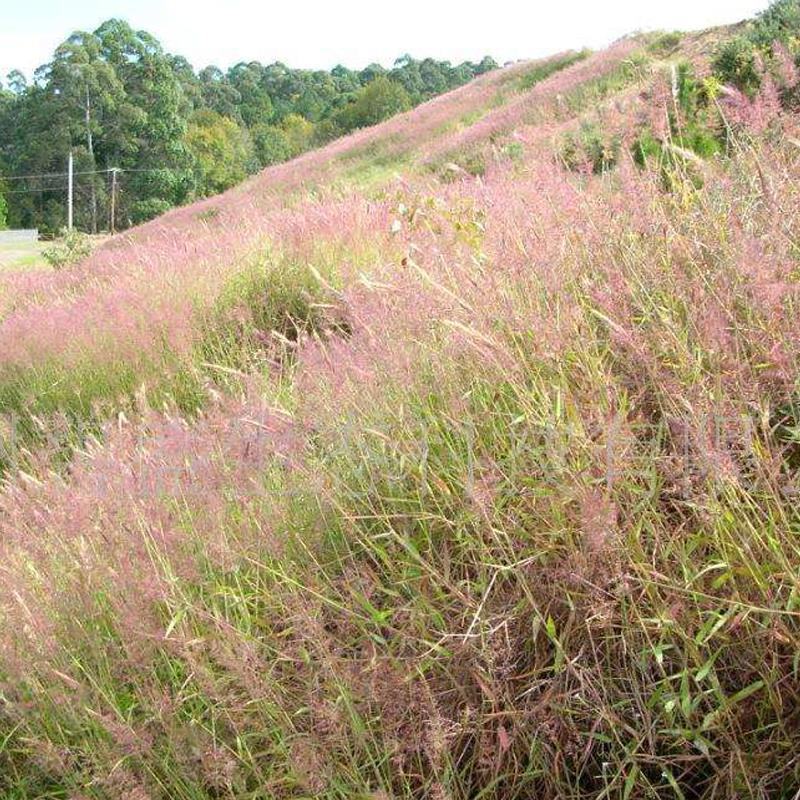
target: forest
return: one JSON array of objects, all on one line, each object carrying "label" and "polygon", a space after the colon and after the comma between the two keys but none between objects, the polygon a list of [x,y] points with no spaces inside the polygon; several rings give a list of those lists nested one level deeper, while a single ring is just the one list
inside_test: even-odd
[{"label": "forest", "polygon": [[75,158],[76,227],[90,233],[142,223],[172,208],[225,190],[262,168],[286,160],[358,128],[369,126],[461,85],[498,66],[492,58],[458,64],[403,55],[389,69],[374,63],[358,71],[339,65],[329,71],[296,69],[280,63],[240,62],[226,71],[212,65],[196,71],[184,57],[167,53],[154,36],[119,19],[109,19],[93,32],[75,32],[55,50],[51,61],[37,69],[31,81],[15,69],[0,86],[0,227],[38,228],[46,235],[56,234],[65,224],[66,164],[70,150]]}]

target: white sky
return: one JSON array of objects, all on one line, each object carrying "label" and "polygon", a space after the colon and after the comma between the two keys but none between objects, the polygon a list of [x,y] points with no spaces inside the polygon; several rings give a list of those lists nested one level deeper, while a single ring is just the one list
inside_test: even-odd
[{"label": "white sky", "polygon": [[401,54],[459,61],[489,54],[502,61],[543,56],[568,48],[600,47],[633,30],[693,29],[738,21],[767,6],[768,0],[517,0],[396,0],[389,2],[371,0],[93,0],[0,0],[0,76],[4,77],[14,67],[30,76],[36,67],[48,61],[56,45],[75,29],[93,30],[107,17],[123,17],[135,28],[151,31],[169,51],[186,56],[197,69],[211,63],[226,68],[239,61],[282,61],[293,67],[330,68],[339,62],[356,69],[374,61],[389,65]]}]

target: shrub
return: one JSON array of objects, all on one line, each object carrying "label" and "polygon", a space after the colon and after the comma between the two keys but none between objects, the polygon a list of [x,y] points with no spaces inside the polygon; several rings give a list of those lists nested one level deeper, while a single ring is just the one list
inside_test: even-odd
[{"label": "shrub", "polygon": [[61,269],[80,262],[89,256],[92,250],[92,241],[90,236],[76,229],[68,230],[63,228],[60,238],[54,241],[52,245],[43,251],[42,256],[54,269]]},{"label": "shrub", "polygon": [[7,213],[8,209],[6,200],[2,194],[0,194],[0,230],[5,229],[7,225]]},{"label": "shrub", "polygon": [[509,141],[502,148],[502,154],[507,158],[516,163],[518,163],[522,161],[524,154],[524,148],[521,142],[515,141]]},{"label": "shrub", "polygon": [[647,49],[652,53],[659,56],[665,56],[674,52],[680,44],[682,39],[682,34],[676,30],[671,32],[665,32],[658,34],[654,40],[648,44]]},{"label": "shrub", "polygon": [[571,171],[600,174],[614,168],[617,162],[621,147],[621,142],[618,135],[605,135],[597,124],[591,123],[583,123],[578,132],[568,134],[565,138],[560,154],[561,162]]},{"label": "shrub", "polygon": [[660,160],[663,152],[660,141],[656,139],[649,127],[643,131],[633,142],[631,146],[631,154],[635,163],[642,168],[649,166],[652,162]]},{"label": "shrub", "polygon": [[202,363],[233,370],[251,369],[268,358],[285,354],[304,333],[322,334],[327,330],[344,330],[343,323],[332,318],[332,306],[325,303],[325,289],[309,265],[288,258],[276,259],[269,254],[255,261],[230,279],[213,305],[200,316],[198,343],[196,349],[197,359]]},{"label": "shrub", "polygon": [[200,212],[196,215],[199,220],[203,222],[210,223],[216,220],[220,216],[220,211],[218,207],[211,207]]},{"label": "shrub", "polygon": [[755,95],[761,85],[761,79],[757,66],[756,49],[752,42],[743,37],[736,37],[724,43],[715,55],[712,61],[712,67],[716,76],[724,83],[736,87],[751,97]]},{"label": "shrub", "polygon": [[710,102],[716,89],[710,80],[698,81],[691,65],[683,61],[677,68],[677,105],[681,119],[676,119],[673,111],[670,118],[672,136],[679,147],[689,150],[706,159],[720,151],[720,145],[718,111]]},{"label": "shrub", "polygon": [[775,0],[770,6],[758,15],[748,35],[749,39],[756,45],[763,48],[770,48],[775,41],[785,42],[800,34],[800,3],[796,0]]},{"label": "shrub", "polygon": [[374,125],[388,118],[411,108],[411,99],[405,88],[400,84],[384,76],[379,76],[372,81],[357,94],[355,101],[341,110],[335,117],[335,121],[344,132]]},{"label": "shrub", "polygon": [[162,198],[155,197],[135,202],[131,208],[131,220],[133,224],[140,224],[148,221],[169,211],[174,206],[169,201]]},{"label": "shrub", "polygon": [[538,63],[524,73],[517,81],[518,88],[522,91],[526,91],[547,78],[553,74],[587,58],[592,52],[588,50],[582,50],[577,52],[569,53],[562,57],[551,59],[543,63]]},{"label": "shrub", "polygon": [[719,153],[722,147],[720,142],[720,138],[717,132],[701,124],[695,123],[686,127],[680,139],[680,145],[690,150],[702,158],[709,158]]},{"label": "shrub", "polygon": [[441,159],[432,162],[430,166],[442,181],[446,183],[451,183],[465,176],[484,177],[487,168],[485,151],[479,147],[475,146],[449,153]]},{"label": "shrub", "polygon": [[698,81],[690,64],[684,62],[677,66],[675,75],[677,94],[675,103],[669,102],[666,110],[669,122],[668,130],[660,138],[648,127],[642,129],[632,143],[631,152],[634,162],[641,167],[657,165],[661,170],[665,188],[673,188],[676,168],[683,174],[687,174],[696,182],[700,178],[690,164],[693,154],[705,159],[717,154],[722,148],[721,136],[717,108],[711,102],[717,90],[714,78]]}]

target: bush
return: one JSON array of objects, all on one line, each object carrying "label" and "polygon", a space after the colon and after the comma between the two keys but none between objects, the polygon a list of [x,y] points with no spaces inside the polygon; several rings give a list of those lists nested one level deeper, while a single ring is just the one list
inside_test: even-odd
[{"label": "bush", "polygon": [[691,65],[685,62],[677,67],[677,104],[681,119],[671,118],[671,130],[674,141],[679,147],[689,150],[703,158],[711,157],[720,151],[719,129],[716,108],[709,102],[716,89],[709,81],[698,81]]},{"label": "bush", "polygon": [[511,141],[504,145],[501,151],[504,156],[513,162],[518,163],[522,161],[524,156],[524,148],[521,142],[515,141]]},{"label": "bush", "polygon": [[482,149],[474,147],[457,151],[451,152],[443,160],[437,159],[428,166],[437,174],[440,180],[446,183],[452,183],[466,176],[483,177],[486,172],[486,156]]},{"label": "bush", "polygon": [[776,0],[758,16],[748,37],[755,45],[764,48],[770,48],[775,41],[785,42],[800,33],[800,3],[796,0]]},{"label": "bush", "polygon": [[54,241],[53,245],[43,250],[42,257],[55,269],[61,269],[80,262],[89,256],[92,250],[92,242],[90,236],[75,229],[69,230],[63,228],[60,238]]},{"label": "bush", "polygon": [[333,307],[326,302],[325,289],[308,264],[268,256],[253,263],[231,278],[213,305],[201,315],[197,358],[202,363],[235,370],[251,369],[266,357],[280,351],[280,343],[295,342],[302,334],[313,332],[321,335],[326,329],[338,327],[331,321]]},{"label": "bush", "polygon": [[7,209],[8,211],[7,203],[5,199],[1,193],[0,196],[0,230],[7,228]]},{"label": "bush", "polygon": [[720,140],[716,132],[700,124],[696,123],[686,127],[680,140],[680,145],[693,152],[702,158],[709,158],[720,152],[721,148]]},{"label": "bush", "polygon": [[561,151],[561,160],[570,171],[583,172],[589,171],[594,174],[601,174],[614,168],[618,160],[621,144],[618,135],[606,136],[596,124],[584,123],[577,133],[571,133],[567,135]]},{"label": "bush", "polygon": [[583,50],[578,52],[570,53],[562,57],[549,60],[544,63],[537,63],[520,77],[517,84],[520,90],[525,91],[549,77],[553,74],[587,58],[592,52],[588,50]]},{"label": "bush", "polygon": [[752,42],[742,37],[738,37],[725,42],[715,55],[712,61],[712,67],[715,74],[721,82],[735,87],[752,97],[758,91],[761,81],[757,66],[756,49]]},{"label": "bush", "polygon": [[682,38],[682,34],[676,30],[671,32],[665,32],[658,34],[654,40],[648,46],[648,50],[655,55],[664,56],[671,54],[677,49],[681,42]]},{"label": "bush", "polygon": [[336,115],[335,120],[344,132],[374,125],[396,114],[411,109],[411,99],[405,88],[397,82],[382,76],[378,76],[359,92],[354,102],[344,108]]},{"label": "bush", "polygon": [[717,111],[711,100],[717,90],[713,79],[698,81],[691,66],[686,63],[680,63],[676,72],[677,95],[675,104],[668,103],[669,128],[660,138],[648,126],[642,129],[631,145],[631,155],[638,167],[659,169],[663,186],[666,191],[673,191],[687,179],[696,187],[702,186],[702,176],[697,168],[699,161],[695,156],[705,159],[717,154],[721,149],[720,129]]},{"label": "bush", "polygon": [[170,202],[162,198],[155,198],[155,197],[135,202],[132,206],[131,211],[131,220],[133,224],[140,224],[148,221],[168,211],[173,207]]},{"label": "bush", "polygon": [[634,161],[638,166],[643,168],[651,164],[651,162],[657,162],[662,156],[662,148],[660,143],[649,129],[646,129],[635,139],[631,147],[631,153]]}]

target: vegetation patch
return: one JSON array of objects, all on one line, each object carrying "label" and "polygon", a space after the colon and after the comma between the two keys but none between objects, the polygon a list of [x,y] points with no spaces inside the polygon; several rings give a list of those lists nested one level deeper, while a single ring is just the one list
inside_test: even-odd
[{"label": "vegetation patch", "polygon": [[[800,781],[800,554],[798,394],[800,278],[796,224],[800,178],[791,96],[800,82],[788,67],[778,83],[766,61],[752,96],[693,66],[710,57],[700,33],[667,54],[644,38],[622,41],[491,110],[509,70],[357,139],[355,155],[338,145],[295,162],[214,201],[227,225],[204,225],[205,204],[177,212],[97,253],[76,269],[0,277],[8,296],[0,340],[0,796],[21,800],[351,800],[728,800],[795,797]],[[375,193],[370,176],[386,176],[401,145],[410,163],[486,178],[448,182],[413,168]],[[792,16],[779,0],[770,32]],[[292,120],[283,134],[307,135],[303,120]],[[458,130],[458,121],[482,111],[473,129]],[[554,168],[553,139],[564,164],[581,175]]]},{"label": "vegetation patch", "polygon": [[79,263],[87,258],[92,253],[92,238],[76,229],[69,230],[63,229],[60,237],[42,251],[42,258],[52,267],[57,270]]},{"label": "vegetation patch", "polygon": [[585,59],[592,53],[588,49],[576,52],[568,53],[563,56],[555,58],[536,64],[517,77],[515,86],[518,91],[526,91],[555,73]]}]

